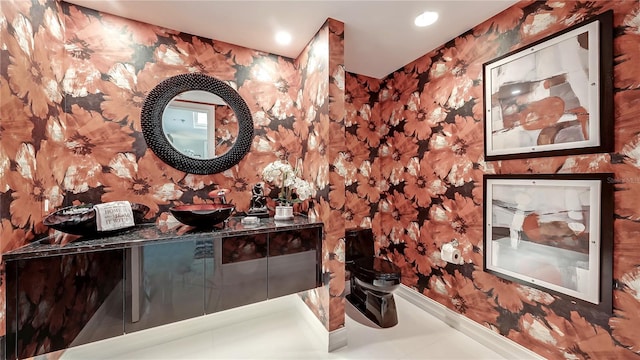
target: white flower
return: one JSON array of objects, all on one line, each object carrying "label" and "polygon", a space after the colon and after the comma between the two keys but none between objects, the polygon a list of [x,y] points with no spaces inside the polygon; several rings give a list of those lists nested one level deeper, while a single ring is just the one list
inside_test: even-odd
[{"label": "white flower", "polygon": [[274,186],[281,188],[279,199],[282,202],[290,204],[295,200],[293,198],[294,190],[297,197],[296,201],[302,201],[307,199],[313,195],[313,188],[309,183],[297,176],[298,171],[291,166],[288,162],[278,160],[269,164],[263,169],[262,176],[264,180]]},{"label": "white flower", "polygon": [[266,166],[263,170],[262,176],[264,180],[277,186],[282,186],[284,181],[284,186],[287,186],[286,181],[289,178],[293,177],[295,174],[294,170],[290,164],[280,161],[276,161]]},{"label": "white flower", "polygon": [[297,193],[299,199],[301,200],[305,200],[312,196],[312,189],[309,183],[301,179],[296,177],[294,186],[293,186],[296,190],[296,195]]},{"label": "white flower", "polygon": [[284,179],[283,183],[284,187],[290,187],[295,188],[296,180],[300,178],[293,176],[285,176]]}]

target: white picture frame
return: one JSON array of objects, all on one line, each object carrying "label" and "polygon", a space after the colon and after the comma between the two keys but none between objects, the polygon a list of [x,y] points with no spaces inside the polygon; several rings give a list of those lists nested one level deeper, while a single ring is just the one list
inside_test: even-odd
[{"label": "white picture frame", "polygon": [[579,154],[611,151],[613,146],[613,93],[611,13],[608,12],[483,64],[485,129],[485,159],[490,161],[519,158]]},{"label": "white picture frame", "polygon": [[484,270],[499,277],[547,291],[587,305],[610,310],[612,293],[612,229],[613,217],[612,190],[606,179],[612,179],[612,174],[554,174],[550,175],[485,175],[484,180]]}]

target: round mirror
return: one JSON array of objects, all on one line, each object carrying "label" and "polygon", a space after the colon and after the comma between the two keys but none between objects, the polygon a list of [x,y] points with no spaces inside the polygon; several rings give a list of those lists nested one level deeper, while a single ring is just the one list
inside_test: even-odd
[{"label": "round mirror", "polygon": [[226,83],[204,74],[194,73],[179,75],[166,79],[149,92],[142,107],[141,120],[143,135],[150,149],[167,164],[179,170],[196,174],[211,174],[221,172],[228,169],[239,162],[250,149],[253,136],[253,123],[249,109],[239,94]]},{"label": "round mirror", "polygon": [[220,156],[227,152],[234,144],[238,134],[238,123],[235,114],[229,105],[224,102],[220,97],[212,93],[198,90],[185,92],[174,97],[164,110],[162,120],[162,129],[170,144],[178,151],[188,157],[199,159],[212,159]]}]

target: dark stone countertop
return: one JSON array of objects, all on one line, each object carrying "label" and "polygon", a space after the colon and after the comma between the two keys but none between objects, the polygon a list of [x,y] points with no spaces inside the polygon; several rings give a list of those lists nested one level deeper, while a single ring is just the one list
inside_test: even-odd
[{"label": "dark stone countertop", "polygon": [[[153,223],[142,224],[97,238],[88,238],[78,237],[57,232],[53,235],[33,242],[23,247],[8,252],[2,255],[3,260],[8,261],[87,252],[129,248],[151,243],[192,240],[202,240],[263,233],[319,227],[323,225],[320,221],[311,220],[305,217],[297,216],[292,220],[286,221],[276,221],[272,218],[261,218],[259,224],[247,225],[241,223],[242,217],[232,217],[222,226],[206,229],[196,228],[172,221],[163,222],[159,224]],[[74,240],[65,243],[69,237]]]}]

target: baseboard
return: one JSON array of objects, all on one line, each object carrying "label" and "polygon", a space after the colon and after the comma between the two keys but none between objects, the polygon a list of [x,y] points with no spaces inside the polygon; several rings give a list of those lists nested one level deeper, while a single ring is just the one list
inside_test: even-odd
[{"label": "baseboard", "polygon": [[347,338],[348,338],[347,333],[347,329],[343,325],[343,327],[330,332],[329,333],[329,342],[328,351],[331,352],[347,346],[348,343]]},{"label": "baseboard", "polygon": [[347,330],[344,326],[333,331],[329,332],[319,319],[315,315],[304,302],[301,298],[296,303],[297,310],[307,324],[313,335],[312,335],[319,343],[322,349],[326,349],[329,353],[347,345]]},{"label": "baseboard", "polygon": [[400,296],[416,306],[434,316],[460,332],[479,342],[508,359],[529,359],[544,360],[545,358],[478,323],[458,313],[404,285],[402,285],[393,293]]}]

